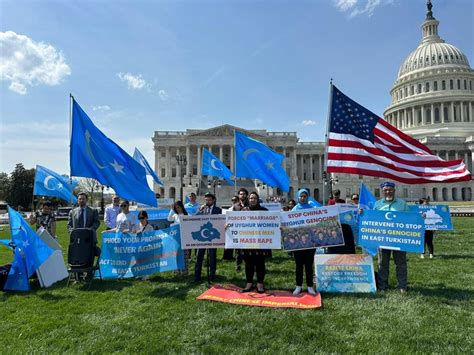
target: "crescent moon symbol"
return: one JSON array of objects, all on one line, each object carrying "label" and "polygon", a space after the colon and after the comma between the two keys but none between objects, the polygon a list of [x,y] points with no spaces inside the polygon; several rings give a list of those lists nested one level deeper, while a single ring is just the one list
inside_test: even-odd
[{"label": "crescent moon symbol", "polygon": [[48,190],[53,191],[57,189],[54,188],[50,188],[49,185],[48,186],[50,180],[55,178],[54,177],[50,175],[48,176],[44,179],[44,187]]},{"label": "crescent moon symbol", "polygon": [[216,159],[212,159],[210,163],[211,167],[215,170],[222,170],[219,168],[215,165],[216,161]]},{"label": "crescent moon symbol", "polygon": [[204,229],[201,231],[201,237],[205,239],[208,239],[208,237],[202,234],[208,230]]},{"label": "crescent moon symbol", "polygon": [[392,213],[393,212],[388,212],[385,214],[385,218],[388,220],[393,220]]},{"label": "crescent moon symbol", "polygon": [[254,148],[250,148],[246,150],[245,150],[242,155],[244,160],[247,160],[249,154],[254,153],[260,153],[259,150],[258,150]]},{"label": "crescent moon symbol", "polygon": [[93,141],[90,134],[88,130],[85,131],[86,149],[87,153],[91,159],[96,165],[98,168],[103,169],[107,167],[105,165],[103,166],[99,164],[99,163],[93,154],[92,151],[90,144],[91,140]]}]

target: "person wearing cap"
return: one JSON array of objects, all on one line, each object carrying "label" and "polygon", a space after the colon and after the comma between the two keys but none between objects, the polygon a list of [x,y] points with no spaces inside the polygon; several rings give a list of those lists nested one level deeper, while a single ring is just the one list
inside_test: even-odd
[{"label": "person wearing cap", "polygon": [[[303,269],[306,273],[306,277],[307,289],[309,294],[316,294],[313,285],[314,285],[313,278],[313,268],[314,260],[315,248],[310,249],[300,250],[293,251],[294,261],[295,259],[296,287],[294,291],[293,290],[293,295],[298,295],[302,292],[303,278]],[[301,189],[297,191],[298,203],[292,210],[293,211],[312,208],[314,207],[312,204],[308,203],[308,198],[309,194],[306,189]]]},{"label": "person wearing cap", "polygon": [[344,200],[340,198],[341,192],[339,189],[337,189],[333,191],[333,198],[329,199],[327,204],[330,205],[334,205],[337,203],[345,203],[345,200]]},{"label": "person wearing cap", "polygon": [[[378,252],[378,286],[379,290],[385,290],[388,288],[389,268],[390,257],[393,252],[394,261],[398,284],[397,287],[401,293],[405,293],[407,288],[407,265],[406,252],[393,250],[379,249]],[[393,211],[408,212],[409,210],[408,204],[403,200],[395,197],[395,183],[388,181],[380,185],[384,197],[376,202],[374,206],[374,210],[387,211]]]},{"label": "person wearing cap", "polygon": [[[197,256],[195,266],[195,274],[194,276],[195,282],[201,281],[202,268],[204,257],[206,250],[207,250],[209,258],[209,280],[212,281],[215,279],[216,271],[216,249],[198,249]],[[201,206],[197,214],[199,215],[214,214],[222,214],[222,209],[216,206],[216,196],[209,192],[204,195],[205,200],[205,204]]]}]

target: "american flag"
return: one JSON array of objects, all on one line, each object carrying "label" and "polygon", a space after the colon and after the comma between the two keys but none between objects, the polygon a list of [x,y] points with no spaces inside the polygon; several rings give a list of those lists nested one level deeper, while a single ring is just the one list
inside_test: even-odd
[{"label": "american flag", "polygon": [[332,104],[330,110],[329,134],[327,148],[327,171],[331,173],[344,173],[380,177],[410,184],[469,181],[472,177],[462,160],[445,161],[432,153],[429,148],[399,130],[349,98],[333,85],[332,90]]}]

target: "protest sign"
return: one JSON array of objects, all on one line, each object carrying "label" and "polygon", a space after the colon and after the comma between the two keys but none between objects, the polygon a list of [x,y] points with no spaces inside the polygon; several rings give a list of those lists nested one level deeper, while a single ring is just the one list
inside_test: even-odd
[{"label": "protest sign", "polygon": [[333,292],[354,293],[358,292],[369,293],[376,293],[376,288],[372,257],[368,255],[354,254],[342,254],[338,255],[315,255],[315,263],[316,287],[319,292]]},{"label": "protest sign", "polygon": [[425,215],[424,222],[426,230],[451,230],[453,229],[449,207],[448,205],[418,205],[410,205],[410,210],[414,212],[424,213]]},{"label": "protest sign", "polygon": [[174,225],[167,229],[147,232],[137,234],[133,234],[117,232],[104,232],[102,235],[101,254],[99,264],[102,277],[106,279],[121,278],[125,278],[148,275],[159,272],[170,271],[184,268],[184,261],[183,252],[180,246],[180,234],[178,225]]},{"label": "protest sign", "polygon": [[181,220],[180,225],[181,243],[182,249],[224,248],[225,242],[225,232],[224,227],[226,220],[226,215],[204,215],[186,216],[180,216]]},{"label": "protest sign", "polygon": [[315,247],[344,245],[344,241],[342,233],[341,225],[339,221],[339,206],[326,206],[315,208],[285,212],[281,212],[281,219],[283,243],[283,248],[290,251],[317,248]]},{"label": "protest sign", "polygon": [[138,213],[143,210],[147,212],[148,216],[148,223],[152,225],[155,229],[164,229],[169,227],[170,223],[168,220],[168,215],[170,210],[166,209],[149,208],[147,209],[139,209],[131,211],[129,212],[135,214],[136,214],[138,218]]},{"label": "protest sign", "polygon": [[341,225],[342,224],[346,224],[350,226],[353,234],[354,240],[356,242],[357,242],[358,236],[358,207],[357,205],[349,204],[336,204],[339,206],[340,212],[339,217]]},{"label": "protest sign", "polygon": [[362,247],[370,249],[382,248],[409,252],[420,253],[424,253],[424,224],[423,217],[418,213],[391,211],[366,210],[363,214],[359,216],[359,237],[358,244]]},{"label": "protest sign", "polygon": [[225,236],[225,249],[281,249],[280,213],[269,211],[228,211],[226,214],[226,222],[228,225]]},{"label": "protest sign", "polygon": [[266,208],[270,211],[281,211],[281,204],[278,202],[267,202],[265,203],[261,203],[261,206]]}]

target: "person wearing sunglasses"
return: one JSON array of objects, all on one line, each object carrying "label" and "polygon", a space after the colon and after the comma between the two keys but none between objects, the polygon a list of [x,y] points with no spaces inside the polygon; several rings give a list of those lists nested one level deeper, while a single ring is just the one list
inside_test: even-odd
[{"label": "person wearing sunglasses", "polygon": [[359,203],[359,195],[357,194],[353,194],[351,197],[351,204],[358,205]]},{"label": "person wearing sunglasses", "polygon": [[141,233],[149,231],[153,231],[154,229],[153,225],[149,224],[148,220],[148,216],[147,212],[143,210],[139,212],[138,217],[139,222],[136,228],[136,233]]},{"label": "person wearing sunglasses", "polygon": [[134,233],[138,222],[136,214],[130,212],[129,208],[130,204],[129,201],[125,200],[120,203],[121,213],[117,216],[116,227],[116,231],[126,233]]}]

